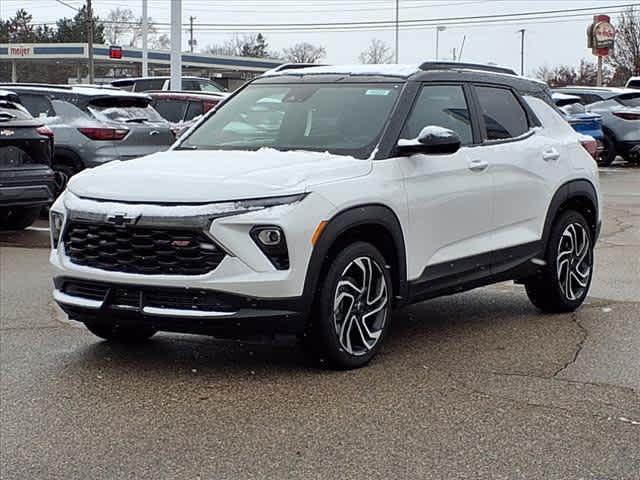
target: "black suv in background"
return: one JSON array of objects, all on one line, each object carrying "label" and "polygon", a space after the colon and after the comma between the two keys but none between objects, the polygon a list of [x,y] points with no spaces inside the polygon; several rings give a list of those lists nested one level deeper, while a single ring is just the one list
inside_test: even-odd
[{"label": "black suv in background", "polygon": [[12,92],[0,90],[0,230],[14,230],[26,228],[36,220],[42,207],[51,203],[56,195],[55,175],[51,168],[51,161],[53,149],[53,132],[39,120],[33,118],[20,103],[18,97]]}]

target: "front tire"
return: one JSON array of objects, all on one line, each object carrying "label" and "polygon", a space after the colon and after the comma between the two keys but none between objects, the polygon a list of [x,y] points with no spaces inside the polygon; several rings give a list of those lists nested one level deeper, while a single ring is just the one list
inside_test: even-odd
[{"label": "front tire", "polygon": [[102,322],[94,322],[88,321],[84,323],[88,330],[95,335],[105,340],[117,343],[140,343],[145,341],[152,337],[158,331],[150,327],[139,325],[121,325],[116,321],[112,323]]},{"label": "front tire", "polygon": [[587,295],[592,278],[594,257],[591,231],[585,218],[578,212],[570,210],[561,214],[552,227],[545,256],[546,265],[543,272],[537,277],[525,282],[526,292],[531,302],[538,308],[544,312],[552,313],[569,312],[576,310],[584,301]]},{"label": "front tire", "polygon": [[314,306],[311,327],[305,338],[305,346],[315,359],[327,362],[330,367],[338,369],[350,369],[362,367],[368,363],[378,351],[387,332],[391,312],[392,284],[390,273],[385,259],[375,247],[365,242],[355,242],[344,249],[332,260],[326,273],[321,280],[321,285]]},{"label": "front tire", "polygon": [[605,167],[609,166],[613,163],[617,156],[617,152],[615,140],[611,134],[605,133],[603,140],[603,149],[600,155],[598,164]]}]

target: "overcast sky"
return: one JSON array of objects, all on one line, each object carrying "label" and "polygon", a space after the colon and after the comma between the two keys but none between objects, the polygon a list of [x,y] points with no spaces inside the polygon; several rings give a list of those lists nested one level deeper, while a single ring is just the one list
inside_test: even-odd
[{"label": "overcast sky", "polygon": [[[442,24],[447,30],[440,32],[440,58],[451,58],[453,47],[459,50],[466,35],[462,61],[493,62],[519,70],[520,54],[520,28],[526,28],[525,59],[526,72],[530,74],[542,65],[577,64],[581,58],[595,59],[586,45],[586,30],[592,11],[581,16],[515,22],[456,26],[444,20]],[[351,22],[393,20],[396,0],[182,0],[184,22],[191,16],[195,16],[196,38],[200,48],[212,43],[221,43],[232,34],[211,31],[211,27],[199,26],[200,23],[245,24]],[[634,1],[578,0],[400,0],[400,20],[482,16],[512,13],[626,5]],[[300,41],[323,45],[327,52],[326,61],[332,63],[357,63],[358,56],[372,38],[378,38],[393,46],[394,30],[345,32],[341,31],[319,32],[268,32],[262,28],[271,49],[279,50]],[[421,27],[416,29],[400,28],[400,63],[415,63],[435,57],[435,27]],[[35,22],[51,22],[62,16],[74,16],[74,10],[53,0],[0,0],[0,14],[3,18],[13,15],[16,9],[23,7],[33,13]],[[140,15],[142,0],[93,0],[96,14],[103,17],[113,8],[126,6]],[[150,17],[159,22],[169,22],[171,0],[148,0]],[[68,4],[79,8],[85,0],[62,0]],[[187,33],[185,28],[182,47],[187,48]],[[160,30],[168,32],[168,25]]]}]

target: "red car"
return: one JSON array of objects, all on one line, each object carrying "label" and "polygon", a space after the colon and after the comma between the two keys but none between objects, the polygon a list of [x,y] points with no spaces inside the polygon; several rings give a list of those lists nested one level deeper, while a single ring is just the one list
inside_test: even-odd
[{"label": "red car", "polygon": [[175,134],[178,136],[198,120],[203,115],[227,97],[228,93],[200,93],[181,91],[154,91],[146,93],[153,98],[151,104],[159,114],[171,124]]}]

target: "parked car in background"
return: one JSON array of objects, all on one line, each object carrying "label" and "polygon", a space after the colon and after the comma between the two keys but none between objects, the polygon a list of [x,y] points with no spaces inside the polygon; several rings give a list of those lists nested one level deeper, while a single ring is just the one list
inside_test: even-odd
[{"label": "parked car in background", "polygon": [[393,311],[406,305],[500,281],[517,280],[540,311],[561,313],[576,310],[586,298],[594,268],[593,251],[602,220],[597,166],[550,100],[546,85],[484,65],[425,62],[422,66],[384,65],[330,66],[272,72],[257,78],[194,126],[167,152],[78,174],[51,208],[54,299],[72,319],[83,322],[93,334],[111,341],[131,342],[145,340],[160,330],[227,335],[297,333],[306,352],[337,368],[363,367],[378,351],[388,331]]},{"label": "parked car in background", "polygon": [[162,91],[146,92],[152,99],[151,104],[162,117],[170,123],[175,134],[178,136],[193,124],[207,112],[217,105],[229,95],[225,93],[210,93]]},{"label": "parked car in background", "polygon": [[[127,78],[112,81],[110,85],[116,87],[133,92],[142,92],[162,90],[171,90],[170,76],[157,76],[155,77],[149,77]],[[182,76],[182,86],[181,90],[186,91],[197,91],[219,93],[224,92],[224,88],[210,79],[190,76]]]},{"label": "parked car in background", "polygon": [[631,78],[627,81],[626,86],[627,88],[640,89],[640,77],[629,77]]},{"label": "parked car in background", "polygon": [[11,88],[19,97],[22,103],[32,115],[48,125],[54,133],[56,139],[52,167],[67,179],[82,169],[97,166],[113,160],[126,160],[165,150],[174,142],[175,138],[169,124],[150,105],[151,99],[148,95],[131,93],[115,89],[56,85],[44,86],[20,84]]},{"label": "parked car in background", "polygon": [[592,137],[596,142],[597,147],[593,152],[594,158],[599,161],[601,153],[604,149],[603,140],[604,142],[604,133],[602,127],[602,120],[599,114],[587,112],[582,102],[581,97],[555,92],[552,95],[554,102],[570,125],[579,133]]},{"label": "parked car in background", "polygon": [[604,135],[603,142],[604,149],[601,154],[601,165],[610,165],[615,159],[617,155],[621,155],[628,162],[640,162],[640,90],[626,88],[570,86],[555,89],[556,92],[578,96],[586,107],[587,111],[599,114],[602,118],[602,123]]},{"label": "parked car in background", "polygon": [[53,150],[53,132],[39,119],[34,119],[20,103],[18,96],[12,92],[0,90],[0,230],[24,229],[36,220],[42,207],[49,204],[54,200],[56,191],[55,175],[51,168],[51,162]]}]

